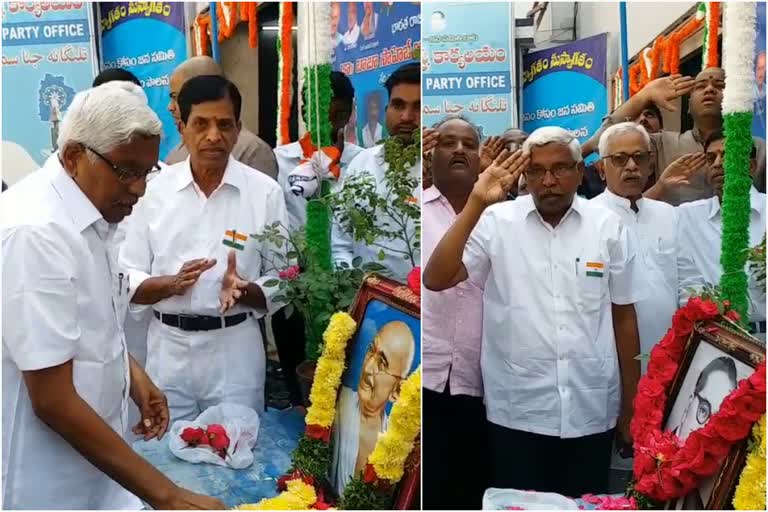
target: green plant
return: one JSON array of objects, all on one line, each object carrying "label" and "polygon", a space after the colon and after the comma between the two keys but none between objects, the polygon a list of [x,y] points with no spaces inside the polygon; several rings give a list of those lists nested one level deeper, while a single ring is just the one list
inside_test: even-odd
[{"label": "green plant", "polygon": [[[338,224],[358,242],[363,242],[370,246],[379,248],[378,260],[385,259],[385,250],[401,256],[415,266],[419,265],[420,231],[420,207],[413,195],[420,185],[420,175],[412,174],[410,170],[420,157],[420,132],[416,130],[410,144],[405,144],[400,137],[389,137],[384,141],[383,156],[388,168],[385,173],[385,194],[379,194],[379,183],[368,170],[345,180],[343,188],[339,191],[329,195],[326,199],[333,210]],[[402,241],[405,249],[394,249],[392,241]]]},{"label": "green plant", "polygon": [[749,267],[752,274],[763,293],[766,293],[766,236],[765,233],[760,244],[750,249],[748,256]]},{"label": "green plant", "polygon": [[267,288],[277,287],[279,291],[272,300],[288,304],[287,316],[291,315],[295,307],[304,317],[307,359],[315,361],[322,352],[322,335],[332,314],[338,311],[347,311],[351,305],[366,273],[386,271],[384,267],[377,263],[363,263],[361,258],[355,258],[351,265],[342,262],[331,269],[324,269],[311,255],[303,228],[292,230],[277,222],[265,228],[261,233],[250,235],[255,239],[285,250],[262,254],[268,270],[279,274],[280,279],[270,279],[263,284]]},{"label": "green plant", "polygon": [[352,478],[345,488],[339,504],[341,510],[386,510],[391,508],[394,495],[393,489],[381,489],[374,486],[367,485],[360,476]]},{"label": "green plant", "polygon": [[297,470],[307,475],[310,475],[318,481],[323,481],[327,479],[326,471],[330,464],[331,455],[330,450],[330,445],[320,440],[302,436],[292,454],[293,465],[290,472]]}]

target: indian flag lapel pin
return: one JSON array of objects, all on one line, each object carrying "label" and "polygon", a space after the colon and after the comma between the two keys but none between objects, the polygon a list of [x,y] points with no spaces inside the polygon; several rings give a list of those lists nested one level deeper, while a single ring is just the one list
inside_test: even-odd
[{"label": "indian flag lapel pin", "polygon": [[225,232],[222,242],[224,245],[237,250],[244,250],[244,245],[248,238],[245,234],[238,232],[234,229]]}]

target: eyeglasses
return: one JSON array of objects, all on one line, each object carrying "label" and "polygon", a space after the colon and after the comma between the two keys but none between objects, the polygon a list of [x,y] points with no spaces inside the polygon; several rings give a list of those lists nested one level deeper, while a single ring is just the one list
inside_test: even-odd
[{"label": "eyeglasses", "polygon": [[402,376],[391,373],[385,368],[386,362],[386,357],[382,351],[378,347],[378,334],[371,343],[367,352],[367,357],[374,358],[376,362],[375,369],[372,373],[372,377],[381,374],[387,375],[399,381],[404,379]]},{"label": "eyeglasses", "polygon": [[614,167],[621,168],[626,166],[631,158],[638,167],[645,168],[649,166],[650,162],[651,153],[647,151],[637,152],[632,154],[618,153],[604,157],[603,160],[610,159]]},{"label": "eyeglasses", "polygon": [[563,178],[575,172],[577,168],[577,164],[560,164],[548,169],[539,167],[530,167],[525,171],[526,177],[528,181],[541,180],[549,172],[556,178]]},{"label": "eyeglasses", "polygon": [[155,164],[151,169],[140,171],[122,169],[107,158],[87,145],[83,145],[83,147],[94,154],[106,163],[116,175],[119,181],[126,183],[134,182],[141,179],[145,179],[161,170],[158,164]]},{"label": "eyeglasses", "polygon": [[696,420],[699,424],[703,426],[707,423],[711,415],[711,405],[709,401],[701,396],[698,392],[694,392],[694,396],[698,399],[698,404],[696,410]]}]

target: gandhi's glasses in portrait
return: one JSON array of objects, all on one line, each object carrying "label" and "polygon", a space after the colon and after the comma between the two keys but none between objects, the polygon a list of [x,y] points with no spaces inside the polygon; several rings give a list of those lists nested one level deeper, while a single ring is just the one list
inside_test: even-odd
[{"label": "gandhi's glasses in portrait", "polygon": [[375,368],[371,375],[374,376],[381,374],[387,375],[399,381],[403,380],[402,376],[391,373],[388,370],[389,362],[384,352],[379,347],[379,336],[376,334],[368,349],[366,355],[366,359],[373,359],[375,362]]},{"label": "gandhi's glasses in portrait", "polygon": [[120,181],[124,183],[130,183],[142,179],[146,179],[152,176],[161,170],[158,164],[155,164],[151,169],[138,171],[134,170],[123,169],[101,154],[87,145],[83,145],[84,148],[98,157],[110,167]]}]

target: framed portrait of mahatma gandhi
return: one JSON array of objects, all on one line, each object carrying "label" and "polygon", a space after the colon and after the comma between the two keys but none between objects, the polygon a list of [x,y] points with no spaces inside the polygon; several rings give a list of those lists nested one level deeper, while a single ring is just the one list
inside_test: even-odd
[{"label": "framed portrait of mahatma gandhi", "polygon": [[[739,382],[752,374],[755,368],[765,357],[765,348],[747,335],[720,324],[709,323],[698,327],[691,338],[672,386],[664,423],[664,430],[674,432],[683,441],[694,431],[704,427],[719,410],[726,397],[737,388]],[[733,445],[730,453],[715,474],[703,480],[697,488],[687,496],[666,504],[666,509],[679,510],[728,509],[738,477],[745,463],[747,440]]]},{"label": "framed portrait of mahatma gandhi", "polygon": [[[420,364],[420,299],[407,286],[371,273],[366,277],[349,314],[357,321],[357,330],[347,348],[346,369],[342,377],[331,440],[332,452],[330,481],[340,496],[351,479],[364,471],[368,459],[380,434],[386,431],[392,408],[399,396],[401,384]],[[418,488],[418,454],[412,454],[395,497],[395,503],[408,507],[403,498],[416,493],[411,487]]]}]

